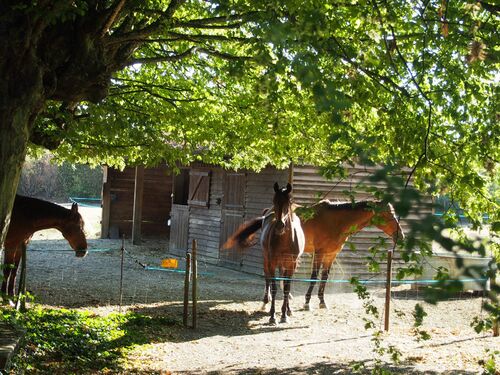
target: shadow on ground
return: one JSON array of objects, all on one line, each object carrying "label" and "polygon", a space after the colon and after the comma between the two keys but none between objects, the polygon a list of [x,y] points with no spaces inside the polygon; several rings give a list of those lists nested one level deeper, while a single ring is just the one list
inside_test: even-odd
[{"label": "shadow on ground", "polygon": [[[168,341],[179,342],[184,342],[191,341],[213,336],[221,336],[226,337],[248,335],[254,335],[266,332],[300,329],[305,327],[289,324],[269,325],[268,322],[269,313],[264,311],[249,311],[225,309],[224,305],[236,303],[234,301],[207,301],[198,303],[198,310],[197,329],[187,328],[182,325],[183,307],[183,303],[173,303],[151,307],[141,307],[130,309],[135,313],[152,317],[153,319],[170,317],[170,319],[178,321],[175,327],[169,327],[168,337]],[[158,331],[155,331],[154,342],[161,342],[164,337],[158,336]],[[190,314],[187,325],[192,326],[192,316]]]},{"label": "shadow on ground", "polygon": [[[263,368],[257,367],[242,369],[237,369],[233,367],[229,367],[219,371],[190,372],[175,372],[175,374],[198,375],[273,375],[279,374],[282,375],[328,375],[337,374],[341,375],[346,374],[373,374],[373,363],[363,362],[355,362],[343,364],[339,363],[334,363],[320,362],[311,365],[305,366],[285,368]],[[386,363],[381,363],[380,368],[394,374],[429,375],[442,375],[442,372],[430,371],[427,370],[423,371],[416,370],[411,364],[403,364],[396,366]],[[477,373],[473,372],[458,369],[446,371],[445,374],[462,375],[472,375]],[[158,374],[170,374],[166,368],[163,372],[153,371],[140,371],[141,374],[149,375]],[[136,370],[130,370],[132,375]]]}]

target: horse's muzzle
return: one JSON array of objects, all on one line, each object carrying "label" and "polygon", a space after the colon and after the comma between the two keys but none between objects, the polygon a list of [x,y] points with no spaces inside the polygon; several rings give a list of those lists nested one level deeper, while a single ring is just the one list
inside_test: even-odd
[{"label": "horse's muzzle", "polygon": [[77,250],[75,251],[76,257],[82,258],[86,256],[88,252],[86,251],[88,250]]}]

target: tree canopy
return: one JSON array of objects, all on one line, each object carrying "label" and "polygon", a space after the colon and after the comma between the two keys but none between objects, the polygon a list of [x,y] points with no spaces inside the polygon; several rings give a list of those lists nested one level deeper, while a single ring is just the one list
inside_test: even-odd
[{"label": "tree canopy", "polygon": [[[0,70],[6,78],[1,88],[3,113],[2,137],[7,127],[24,130],[33,146],[49,147],[60,158],[87,163],[116,165],[201,160],[229,167],[259,169],[269,164],[285,167],[290,161],[322,165],[336,172],[344,162],[362,161],[410,168],[416,185],[426,192],[451,195],[479,225],[483,213],[488,213],[491,223],[498,223],[498,163],[500,158],[498,108],[498,52],[499,6],[483,1],[422,0],[417,2],[381,0],[322,1],[314,0],[262,1],[104,0],[56,1],[5,1],[0,6],[0,33],[2,40]],[[2,144],[3,160],[13,153],[14,146]],[[20,139],[18,160],[22,159],[28,143]]]}]

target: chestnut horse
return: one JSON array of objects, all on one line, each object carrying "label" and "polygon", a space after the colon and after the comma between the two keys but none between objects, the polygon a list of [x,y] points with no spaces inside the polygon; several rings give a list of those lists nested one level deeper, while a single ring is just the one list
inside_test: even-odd
[{"label": "chestnut horse", "polygon": [[[386,203],[374,201],[362,201],[354,203],[333,203],[327,200],[323,200],[309,208],[298,208],[296,213],[309,216],[308,220],[303,220],[303,228],[306,240],[305,252],[314,253],[314,257],[311,278],[317,281],[320,268],[322,269],[321,280],[318,293],[321,308],[327,308],[324,298],[324,293],[330,270],[332,265],[347,239],[367,226],[371,225],[375,226],[392,238],[395,244],[399,240],[404,240],[404,235],[402,229],[395,215],[394,209],[390,203]],[[305,297],[305,309],[310,310],[309,302],[316,282],[312,280]]]},{"label": "chestnut horse", "polygon": [[[318,295],[320,302],[320,308],[328,308],[323,297],[331,266],[347,239],[367,226],[374,225],[383,231],[393,239],[394,243],[404,238],[404,234],[395,215],[394,210],[391,204],[374,201],[362,201],[354,203],[333,203],[327,200],[323,200],[310,207],[298,207],[295,212],[302,218],[302,226],[305,237],[305,252],[314,253],[313,267],[311,277],[312,281],[306,294],[305,309],[310,310],[309,302],[320,270],[322,268],[321,280]],[[245,222],[226,242],[225,247],[231,247],[235,245],[241,248],[252,246],[255,233],[261,228],[262,218],[257,218]]]},{"label": "chestnut horse", "polygon": [[4,275],[1,292],[10,296],[15,296],[15,291],[16,277],[19,263],[33,234],[37,231],[52,228],[59,230],[75,252],[77,257],[84,257],[87,253],[87,241],[83,230],[84,224],[81,216],[78,212],[78,207],[76,203],[72,205],[70,210],[56,204],[38,199],[16,195],[12,211],[10,225],[7,234],[4,246],[5,250],[4,261]]},{"label": "chestnut horse", "polygon": [[[260,241],[263,249],[264,271],[266,284],[263,302],[265,307],[271,296],[270,324],[276,324],[275,311],[275,303],[277,291],[275,272],[277,268],[284,279],[283,287],[284,297],[280,322],[285,324],[292,313],[289,302],[291,279],[297,267],[298,260],[304,250],[305,241],[299,218],[292,210],[291,185],[287,184],[286,188],[280,188],[276,182],[274,186],[273,211],[264,216],[256,218],[249,222],[243,224],[239,229],[240,233],[251,231],[255,232],[262,227]],[[229,239],[222,247],[228,249],[237,243]],[[240,240],[238,244],[242,247],[247,247],[250,243],[243,244]]]}]

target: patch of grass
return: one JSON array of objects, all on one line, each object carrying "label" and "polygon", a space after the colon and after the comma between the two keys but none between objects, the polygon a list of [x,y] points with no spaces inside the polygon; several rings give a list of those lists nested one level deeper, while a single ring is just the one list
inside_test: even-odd
[{"label": "patch of grass", "polygon": [[168,318],[146,316],[134,313],[119,314],[115,313],[105,316],[99,316],[89,312],[64,309],[47,309],[36,306],[23,314],[9,309],[0,309],[0,319],[10,321],[25,329],[26,333],[24,344],[13,360],[12,367],[12,373],[63,374],[79,374],[94,373],[98,370],[102,373],[116,373],[123,369],[126,363],[127,353],[139,345],[149,344],[154,337],[154,332],[180,323]]}]

